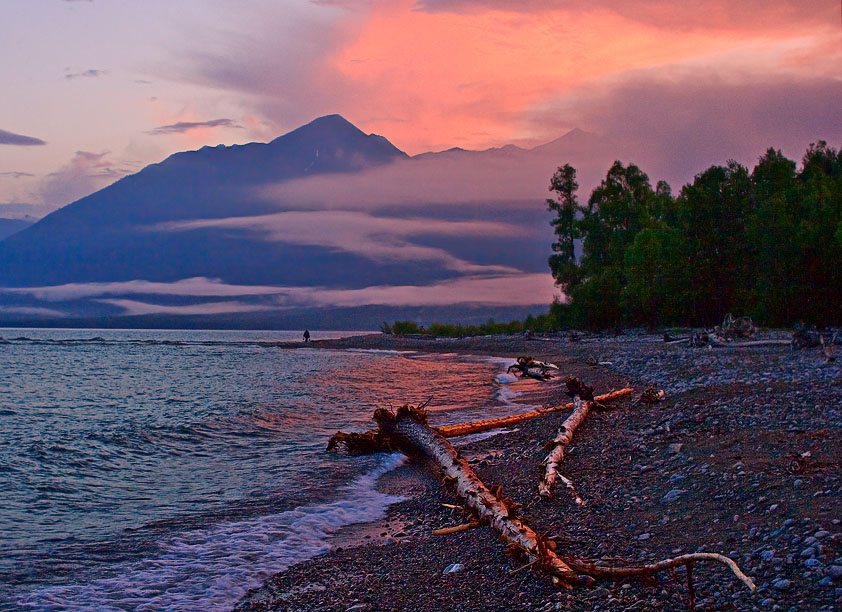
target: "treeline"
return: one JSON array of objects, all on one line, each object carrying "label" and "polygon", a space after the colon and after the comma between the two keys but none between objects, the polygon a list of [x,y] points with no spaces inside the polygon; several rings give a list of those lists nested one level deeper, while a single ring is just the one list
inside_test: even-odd
[{"label": "treeline", "polygon": [[751,171],[734,161],[702,171],[675,196],[663,180],[653,187],[647,175],[637,166],[615,162],[584,206],[577,199],[576,170],[568,164],[559,168],[552,178],[550,189],[556,196],[546,202],[556,216],[552,221],[556,237],[549,264],[556,281],[569,297],[569,302],[550,310],[558,326],[601,328],[629,325],[677,324],[699,326],[721,322],[726,312],[750,316],[763,325],[788,326],[799,320],[820,325],[842,324],[842,153],[820,142],[808,148],[800,168],[777,150],[769,149]]},{"label": "treeline", "polygon": [[417,334],[445,337],[459,337],[480,336],[500,334],[515,334],[529,331],[543,333],[558,330],[558,318],[552,314],[553,308],[550,313],[536,316],[528,316],[524,321],[496,322],[493,318],[479,325],[432,323],[428,326],[419,325],[412,321],[397,321],[390,325],[385,321],[381,327],[381,331],[388,334],[400,335]]}]

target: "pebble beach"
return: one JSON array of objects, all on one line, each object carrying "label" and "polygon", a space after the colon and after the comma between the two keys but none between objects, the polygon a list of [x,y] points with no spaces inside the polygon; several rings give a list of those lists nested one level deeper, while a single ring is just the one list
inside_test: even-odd
[{"label": "pebble beach", "polygon": [[[555,539],[559,554],[620,564],[651,562],[690,552],[717,552],[731,557],[759,586],[754,594],[721,565],[697,564],[694,574],[696,610],[739,610],[830,611],[842,608],[842,372],[840,360],[829,363],[819,349],[791,350],[787,345],[705,348],[665,343],[662,336],[631,332],[619,336],[558,334],[541,337],[501,336],[456,339],[373,335],[311,343],[315,347],[451,352],[513,358],[524,354],[559,365],[560,376],[529,388],[517,401],[548,407],[569,401],[563,390],[564,376],[575,375],[602,393],[628,386],[636,388],[633,398],[592,413],[578,430],[559,471],[574,483],[585,504],[579,506],[562,486],[550,500],[538,496],[537,485],[545,446],[569,413],[555,412],[506,428],[489,437],[458,445],[485,484],[502,484],[505,494],[521,504],[520,515],[535,531]],[[588,588],[556,590],[548,578],[508,556],[496,533],[486,526],[438,537],[432,531],[467,522],[454,494],[423,461],[412,460],[381,478],[377,488],[405,499],[391,506],[383,521],[353,526],[334,534],[331,551],[284,570],[247,594],[235,609],[241,611],[481,610],[485,611],[616,610],[686,610],[689,592],[683,568],[650,580],[600,581]],[[633,401],[648,385],[665,391],[665,400],[652,406]],[[789,336],[784,332],[762,332],[756,339],[782,340]],[[396,405],[415,398],[395,398]]]}]

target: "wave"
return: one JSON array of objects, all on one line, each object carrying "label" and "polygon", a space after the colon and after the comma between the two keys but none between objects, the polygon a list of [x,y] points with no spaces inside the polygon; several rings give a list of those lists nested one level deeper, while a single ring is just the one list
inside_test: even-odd
[{"label": "wave", "polygon": [[293,510],[247,520],[219,524],[210,529],[202,529],[179,534],[163,544],[161,554],[156,557],[110,567],[109,576],[86,583],[48,587],[31,592],[19,599],[18,604],[33,610],[83,612],[98,610],[209,612],[230,610],[248,589],[259,585],[274,573],[329,550],[328,536],[347,525],[378,520],[384,516],[388,506],[405,498],[379,493],[374,486],[378,478],[402,464],[406,458],[399,454],[392,454],[383,459],[379,466],[340,489],[340,497],[332,502],[302,506]]}]

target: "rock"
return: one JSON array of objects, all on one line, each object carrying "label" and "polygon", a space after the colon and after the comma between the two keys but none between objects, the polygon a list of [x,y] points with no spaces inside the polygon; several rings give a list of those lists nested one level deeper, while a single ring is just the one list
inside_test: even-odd
[{"label": "rock", "polygon": [[789,579],[780,578],[773,581],[771,585],[774,589],[782,591],[788,590],[792,587],[792,583]]},{"label": "rock", "polygon": [[807,558],[803,563],[804,566],[809,568],[813,568],[821,566],[821,562],[814,558]]},{"label": "rock", "polygon": [[465,569],[464,568],[463,564],[459,563],[455,563],[446,567],[443,574],[448,574],[460,572]]},{"label": "rock", "polygon": [[649,533],[641,533],[637,538],[638,540],[643,541],[648,540],[651,536],[651,534]]},{"label": "rock", "polygon": [[676,454],[680,452],[684,444],[680,443],[673,443],[675,444],[670,444],[667,449],[670,454]]},{"label": "rock", "polygon": [[774,557],[774,551],[772,550],[764,550],[764,551],[760,553],[760,558],[764,561],[771,561]]},{"label": "rock", "polygon": [[346,612],[361,612],[368,609],[369,605],[364,603],[360,603],[352,606],[346,609]]},{"label": "rock", "polygon": [[671,490],[662,497],[662,503],[671,503],[673,502],[684,493],[687,491],[679,488]]},{"label": "rock", "polygon": [[816,553],[816,549],[812,547],[807,547],[801,551],[800,556],[803,558],[811,558],[815,557]]},{"label": "rock", "polygon": [[827,574],[831,579],[836,580],[842,579],[842,566],[838,565],[833,565],[828,568]]}]

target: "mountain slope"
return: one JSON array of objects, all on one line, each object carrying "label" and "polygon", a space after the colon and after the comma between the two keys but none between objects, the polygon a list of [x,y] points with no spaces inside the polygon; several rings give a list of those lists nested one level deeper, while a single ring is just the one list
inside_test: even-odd
[{"label": "mountain slope", "polygon": [[0,242],[0,322],[41,320],[53,324],[73,318],[100,323],[117,317],[127,325],[178,320],[195,323],[213,318],[221,325],[281,324],[313,309],[352,325],[373,313],[452,312],[454,317],[475,319],[486,314],[541,312],[555,293],[546,263],[552,236],[546,204],[546,186],[556,166],[587,150],[591,135],[575,131],[537,150],[509,146],[481,151],[457,149],[409,157],[381,136],[367,135],[337,114],[318,119],[268,143],[210,147],[179,153],[52,213],[33,226]]},{"label": "mountain slope", "polygon": [[[380,135],[367,135],[337,114],[317,119],[269,143],[211,147],[175,154],[49,215],[36,224],[0,244],[0,287],[135,279],[171,280],[200,275],[217,276],[229,270],[237,257],[241,268],[255,271],[273,262],[299,259],[313,261],[313,253],[307,248],[274,248],[278,245],[256,244],[248,250],[237,240],[211,232],[198,232],[187,241],[184,235],[170,235],[146,231],[153,224],[182,219],[233,217],[275,212],[278,205],[264,200],[253,186],[311,175],[357,171],[407,157]],[[273,274],[271,280],[285,282],[300,280],[295,276]]]}]

